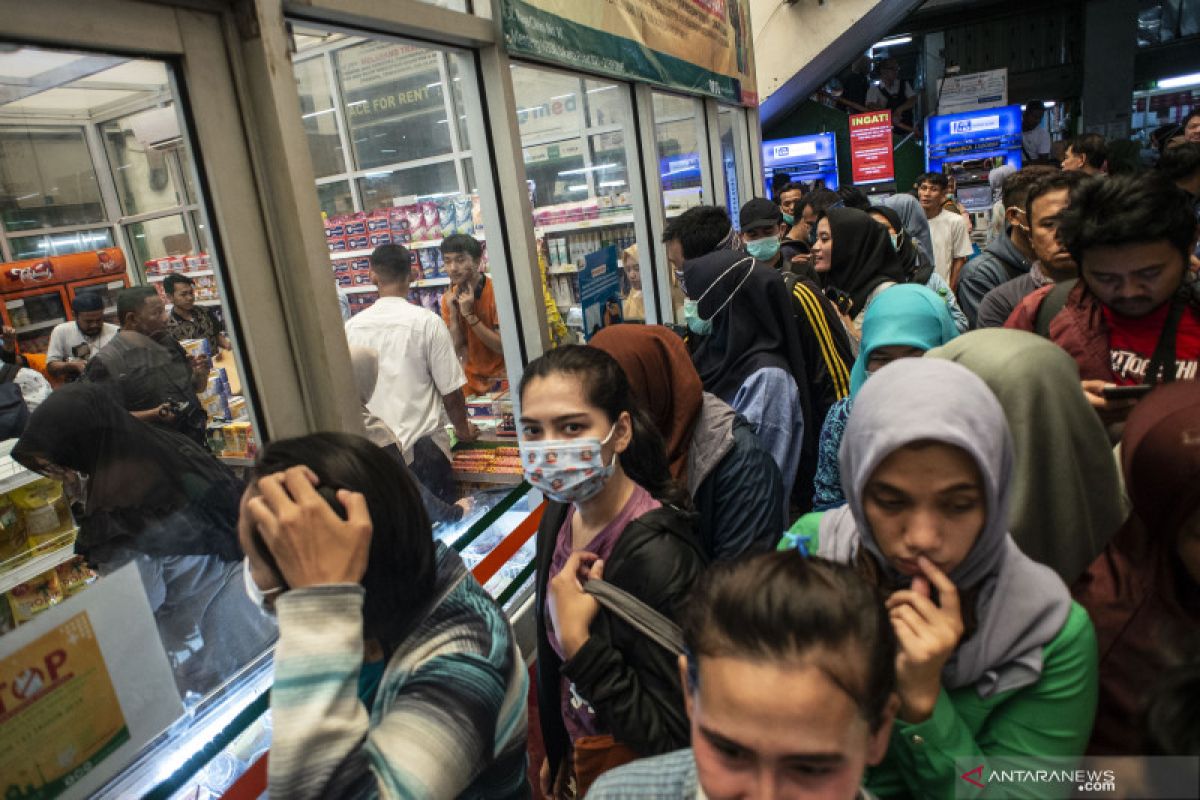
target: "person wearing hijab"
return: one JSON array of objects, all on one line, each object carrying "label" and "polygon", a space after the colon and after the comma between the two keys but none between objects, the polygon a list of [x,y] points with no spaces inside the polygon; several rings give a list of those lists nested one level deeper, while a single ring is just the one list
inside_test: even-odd
[{"label": "person wearing hijab", "polygon": [[1074,757],[1082,754],[1092,727],[1097,691],[1096,639],[1092,623],[1054,572],[1023,554],[1007,531],[1014,458],[1012,441],[1001,405],[982,380],[962,366],[939,359],[904,359],[879,370],[860,390],[842,444],[842,471],[848,506],[802,519],[800,541],[818,556],[850,565],[884,594],[899,647],[897,666],[900,705],[886,758],[867,775],[866,787],[878,797],[953,798],[963,769],[955,759],[989,757]]},{"label": "person wearing hijab", "polygon": [[1152,689],[1172,663],[1170,656],[1176,645],[1200,635],[1200,490],[1200,385],[1193,381],[1179,381],[1159,387],[1138,403],[1124,427],[1121,449],[1122,470],[1134,510],[1124,526],[1072,589],[1076,600],[1087,608],[1096,624],[1100,658],[1100,704],[1088,752],[1097,755],[1145,753],[1130,741]]},{"label": "person wearing hijab", "polygon": [[589,344],[610,354],[625,372],[636,400],[648,413],[665,440],[672,479],[687,488],[699,517],[697,525],[702,547],[712,561],[732,559],[746,553],[769,550],[785,527],[783,483],[778,466],[756,437],[753,427],[726,403],[704,389],[681,338],[664,327],[626,324],[603,329]]},{"label": "person wearing hijab", "polygon": [[814,510],[821,511],[845,505],[839,462],[839,452],[846,423],[850,416],[855,396],[871,374],[899,358],[920,357],[930,350],[945,344],[956,337],[958,333],[945,302],[926,287],[914,284],[906,284],[890,288],[881,294],[864,315],[862,345],[852,371],[850,395],[832,406],[826,418],[820,434],[818,462],[814,488]]},{"label": "person wearing hijab", "polygon": [[840,310],[850,322],[846,330],[856,339],[861,337],[862,314],[874,299],[887,288],[906,281],[899,256],[886,232],[865,212],[855,209],[842,208],[830,210],[818,224],[818,238],[813,250],[815,256],[814,267],[827,293],[833,290],[839,297]]},{"label": "person wearing hijab", "polygon": [[1013,481],[1010,530],[1018,546],[1030,558],[1053,569],[1068,584],[1077,579],[1097,557],[1125,519],[1127,512],[1116,463],[1104,428],[1079,389],[1078,370],[1069,355],[1048,340],[1026,332],[1001,329],[973,331],[929,353],[930,357],[954,361],[971,370],[989,386],[1004,410],[1014,438],[1016,462]]},{"label": "person wearing hijab", "polygon": [[274,625],[245,596],[237,524],[242,484],[231,471],[186,435],[136,419],[114,401],[106,389],[95,384],[73,382],[52,393],[33,414],[12,452],[13,458],[27,468],[62,481],[79,497],[75,505],[79,528],[75,548],[102,577],[131,562],[137,565],[180,691],[203,694],[215,688],[265,649],[274,636]]},{"label": "person wearing hijab", "polygon": [[[815,425],[809,418],[811,406],[804,361],[790,298],[780,275],[744,253],[722,250],[685,262],[685,316],[692,340],[692,359],[705,390],[724,401],[751,423],[761,443],[779,466],[787,499],[796,481],[807,431],[811,431],[815,454]],[[808,489],[811,472],[799,485]]]},{"label": "person wearing hijab", "polygon": [[889,206],[874,206],[868,212],[874,220],[885,227],[900,258],[902,267],[907,283],[925,286],[943,299],[947,305],[955,325],[960,333],[969,329],[969,321],[959,306],[957,299],[944,279],[935,271],[933,261],[923,254],[903,225],[897,212]]},{"label": "person wearing hijab", "polygon": [[886,198],[881,204],[895,210],[900,218],[902,226],[908,233],[911,240],[915,242],[926,259],[933,261],[933,252],[932,237],[927,217],[919,202],[911,195],[902,193]]},{"label": "person wearing hijab", "polygon": [[398,437],[385,422],[370,411],[367,405],[374,393],[377,384],[379,368],[379,353],[372,348],[350,345],[352,367],[356,386],[363,408],[363,420],[367,440],[384,450],[412,477],[418,489],[424,506],[432,522],[458,522],[473,508],[470,499],[461,499],[452,504],[447,503],[432,492],[412,474],[410,465],[405,461],[403,446]]}]

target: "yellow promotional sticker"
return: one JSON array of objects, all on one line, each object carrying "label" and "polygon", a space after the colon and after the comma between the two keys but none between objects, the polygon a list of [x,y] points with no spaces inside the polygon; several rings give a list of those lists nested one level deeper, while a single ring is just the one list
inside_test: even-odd
[{"label": "yellow promotional sticker", "polygon": [[131,737],[87,612],[81,612],[8,657],[0,659],[0,796],[7,800],[40,800],[58,797]]}]

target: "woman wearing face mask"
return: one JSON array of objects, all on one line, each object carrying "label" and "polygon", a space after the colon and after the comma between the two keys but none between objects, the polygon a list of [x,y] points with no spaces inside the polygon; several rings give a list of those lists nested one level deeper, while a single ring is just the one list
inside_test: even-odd
[{"label": "woman wearing face mask", "polygon": [[815,482],[814,507],[817,512],[845,505],[838,459],[843,434],[855,397],[871,374],[897,359],[920,357],[928,350],[945,344],[958,335],[945,303],[924,286],[905,284],[893,287],[882,293],[864,315],[862,344],[851,374],[850,395],[832,406],[824,422],[819,439],[819,458]]},{"label": "woman wearing face mask", "polygon": [[[753,425],[762,445],[771,453],[783,477],[785,497],[791,495],[808,433],[815,457],[816,425],[808,421],[811,410],[803,354],[792,305],[783,280],[774,270],[755,263],[754,258],[733,251],[718,251],[686,263],[688,302],[685,306],[689,329],[699,341],[692,346],[692,359],[705,389],[727,403]],[[806,489],[811,485],[811,469],[799,484]]]},{"label": "woman wearing face mask", "polygon": [[1078,366],[1064,350],[1041,336],[1003,328],[974,331],[930,352],[929,357],[950,359],[968,368],[986,382],[1002,405],[1014,438],[1016,460],[1013,480],[1010,531],[1019,548],[1032,559],[1053,569],[1068,585],[1077,579],[1100,553],[1126,517],[1128,511],[1108,436],[1078,386]]},{"label": "woman wearing face mask", "polygon": [[1134,510],[1125,525],[1073,588],[1074,597],[1088,609],[1095,621],[1100,647],[1100,705],[1088,753],[1098,755],[1145,753],[1132,736],[1149,695],[1171,664],[1170,657],[1176,645],[1194,639],[1200,628],[1200,491],[1200,446],[1194,433],[1200,429],[1200,384],[1194,381],[1179,381],[1158,388],[1139,402],[1124,427],[1121,449],[1122,467]]},{"label": "woman wearing face mask", "polygon": [[899,193],[883,200],[881,204],[895,210],[899,217],[903,228],[908,233],[910,238],[917,246],[924,258],[932,260],[933,254],[932,238],[927,216],[915,197],[909,194]]},{"label": "woman wearing face mask", "polygon": [[243,486],[227,468],[189,438],[159,426],[139,422],[118,405],[105,389],[93,384],[72,383],[54,392],[37,408],[13,450],[13,458],[28,468],[78,487],[75,507],[79,528],[75,549],[103,576],[131,562],[137,565],[181,694],[210,692],[264,650],[274,637],[274,625],[247,600],[242,589],[241,554],[236,538],[237,504]]},{"label": "woman wearing face mask", "polygon": [[945,301],[955,324],[960,333],[967,332],[970,323],[959,306],[957,299],[947,283],[935,270],[932,260],[924,255],[903,226],[898,213],[892,208],[885,206],[877,206],[870,209],[868,213],[878,223],[884,226],[901,260],[902,269],[908,283],[927,287]]},{"label": "woman wearing face mask", "polygon": [[859,393],[842,444],[842,466],[848,506],[822,514],[808,544],[820,556],[851,565],[888,596],[887,605],[899,645],[897,670],[900,706],[886,759],[868,774],[867,787],[880,797],[954,798],[964,768],[955,760],[997,756],[1024,758],[1081,756],[1091,729],[1097,693],[1096,639],[1091,621],[1054,572],[1023,555],[1006,531],[1014,455],[1003,410],[984,382],[964,367],[937,359],[904,359],[877,372]]},{"label": "woman wearing face mask", "polygon": [[526,367],[521,384],[521,454],[526,479],[551,501],[539,525],[537,551],[538,698],[547,761],[540,767],[543,793],[552,797],[582,796],[593,779],[606,770],[639,757],[677,749],[688,741],[687,723],[673,655],[607,612],[581,587],[586,578],[603,578],[671,618],[676,618],[678,604],[705,567],[686,494],[671,482],[661,436],[634,400],[623,371],[612,357],[594,347],[566,346],[549,352]]},{"label": "woman wearing face mask", "polygon": [[620,364],[638,404],[646,411],[664,439],[671,478],[686,486],[698,514],[698,531],[703,549],[711,560],[732,559],[744,553],[770,549],[784,528],[782,481],[778,467],[756,437],[753,427],[725,402],[705,391],[680,336],[661,326],[621,325],[602,330],[589,344],[610,354]]},{"label": "woman wearing face mask", "polygon": [[856,339],[861,338],[862,314],[880,293],[891,286],[905,282],[906,278],[902,268],[900,258],[885,231],[864,211],[843,208],[830,210],[818,224],[817,242],[814,246],[814,267],[826,291],[835,291],[845,300],[841,310],[847,323],[847,331]]},{"label": "woman wearing face mask", "polygon": [[272,796],[302,799],[342,797],[521,798],[529,795],[525,765],[528,676],[510,625],[501,609],[470,575],[456,552],[434,541],[414,483],[393,459],[361,436],[323,433],[274,442],[263,449],[241,504],[239,538],[246,553],[247,589],[277,615],[279,629],[271,700],[273,726],[268,787]]}]

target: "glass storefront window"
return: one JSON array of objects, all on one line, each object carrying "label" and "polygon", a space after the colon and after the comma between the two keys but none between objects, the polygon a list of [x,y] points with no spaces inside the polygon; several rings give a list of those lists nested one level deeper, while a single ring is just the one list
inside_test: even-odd
[{"label": "glass storefront window", "polygon": [[112,229],[100,229],[49,234],[27,237],[16,237],[8,240],[14,260],[66,255],[113,246]]},{"label": "glass storefront window", "polygon": [[393,201],[399,198],[436,195],[452,195],[456,193],[458,182],[453,162],[447,161],[434,164],[389,172],[369,173],[359,181],[359,188],[365,207],[374,209],[396,205]]},{"label": "glass storefront window", "polygon": [[319,200],[322,212],[327,216],[350,213],[354,211],[354,204],[349,181],[344,180],[331,183],[319,184],[317,188]]},{"label": "glass storefront window", "polygon": [[748,137],[744,110],[727,106],[718,106],[718,122],[721,147],[721,169],[725,187],[727,209],[736,226],[739,208],[751,197],[746,192],[752,192],[748,179],[750,172],[750,158]]},{"label": "glass storefront window", "polygon": [[158,141],[178,141],[179,133],[174,103],[168,104],[104,123],[99,127],[123,214],[133,216],[176,207],[184,203],[184,199],[175,185],[172,170],[170,147],[155,146]]},{"label": "glass storefront window", "polygon": [[295,69],[301,106],[302,118],[313,163],[314,173],[318,178],[345,171],[345,161],[334,108],[332,91],[323,56],[296,63]]},{"label": "glass storefront window", "polygon": [[341,94],[347,116],[354,160],[357,169],[366,169],[445,154],[452,152],[438,51],[409,45],[387,42],[367,42],[338,50],[335,57]]},{"label": "glass storefront window", "polygon": [[641,269],[644,251],[639,249],[635,229],[635,198],[628,181],[633,135],[630,91],[627,85],[516,64],[512,71],[526,171],[534,207],[535,230],[547,263],[547,286],[564,320],[585,340],[606,318],[593,303],[583,306],[580,273],[588,255],[612,245],[617,248],[622,317],[637,322],[646,318]]},{"label": "glass storefront window", "polygon": [[2,125],[0,129],[0,178],[5,189],[0,194],[0,217],[7,232],[14,232],[99,223],[106,219],[94,165],[81,127],[55,127]]},{"label": "glass storefront window", "polygon": [[697,99],[655,92],[653,96],[653,108],[658,160],[666,214],[671,218],[691,207],[705,203],[701,165],[702,141],[702,103]]},{"label": "glass storefront window", "polygon": [[135,262],[142,265],[151,260],[172,256],[188,255],[193,252],[193,246],[182,215],[174,215],[130,224],[125,228],[126,236],[134,255]]}]

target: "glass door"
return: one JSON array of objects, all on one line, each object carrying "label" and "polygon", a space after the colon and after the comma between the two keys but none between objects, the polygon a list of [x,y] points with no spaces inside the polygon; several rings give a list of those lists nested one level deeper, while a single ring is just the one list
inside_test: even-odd
[{"label": "glass door", "polygon": [[658,162],[666,217],[673,218],[689,208],[713,202],[707,154],[708,138],[706,133],[703,102],[697,98],[679,96],[655,91],[653,95],[653,110]]}]

